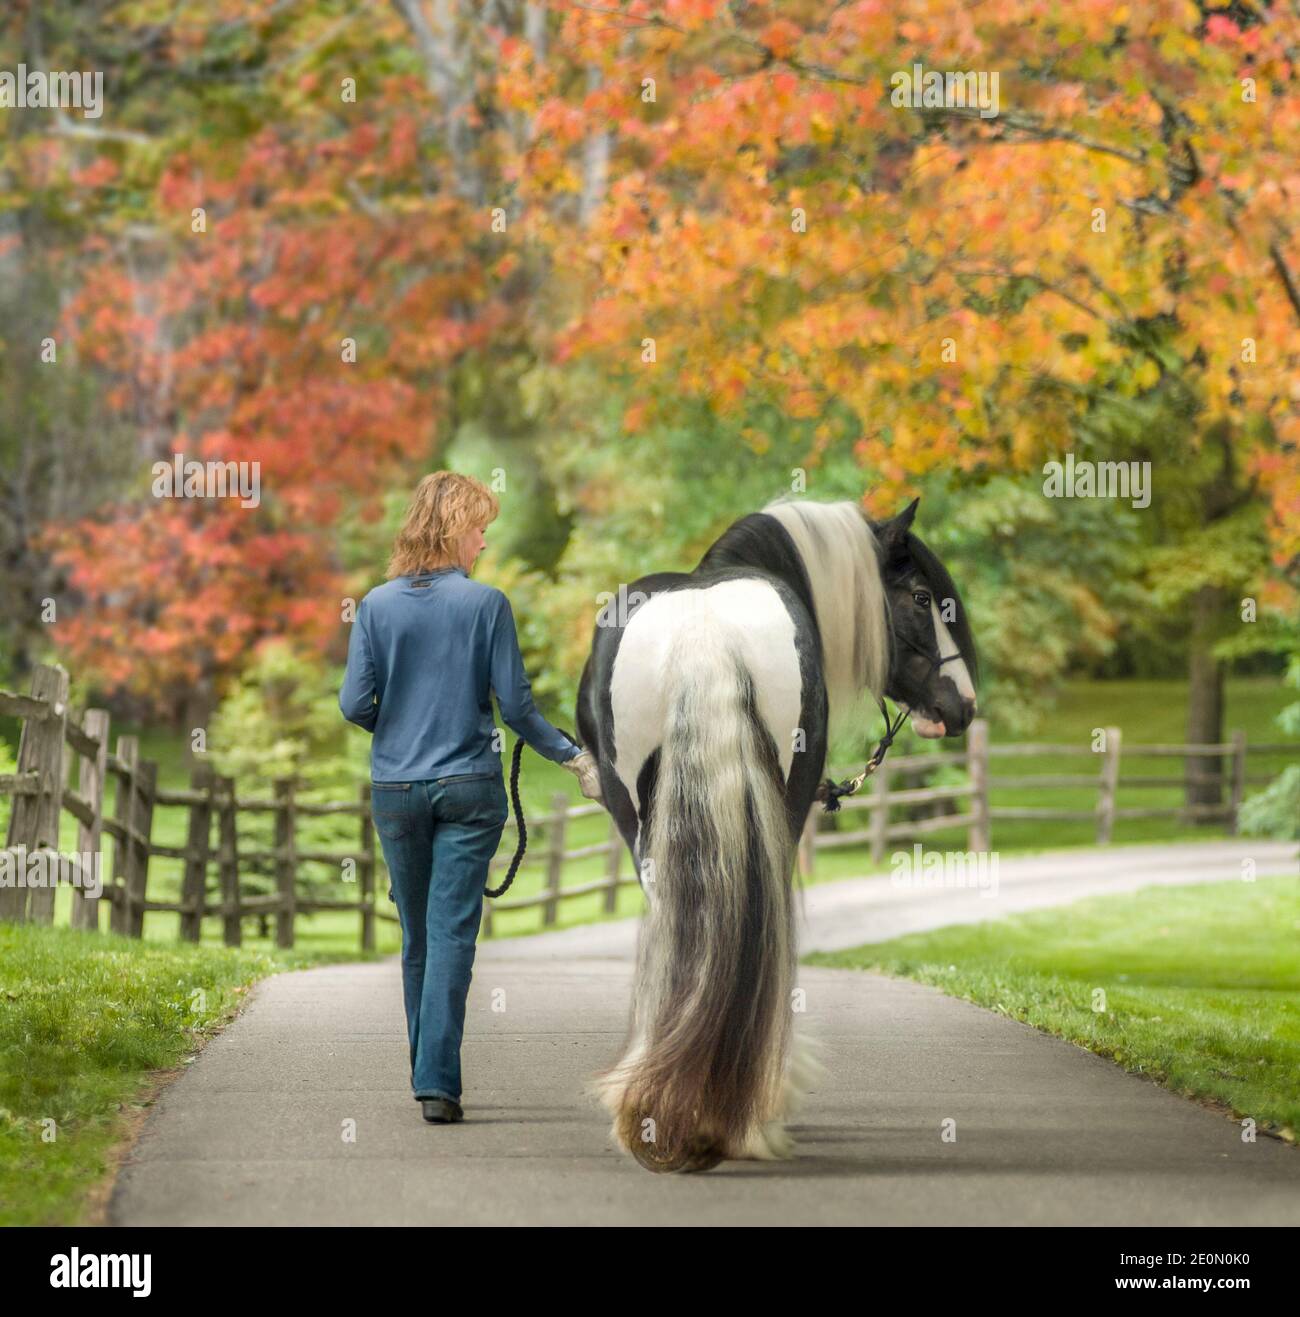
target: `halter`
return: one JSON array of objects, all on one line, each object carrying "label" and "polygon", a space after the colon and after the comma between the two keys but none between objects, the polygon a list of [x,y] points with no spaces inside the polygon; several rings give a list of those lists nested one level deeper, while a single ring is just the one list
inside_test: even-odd
[{"label": "halter", "polygon": [[[840,799],[855,794],[879,767],[912,709],[899,705],[901,711],[896,719],[891,721],[883,699],[878,697],[877,702],[885,724],[885,733],[862,771],[854,777],[837,784],[827,777],[818,788],[813,799],[823,801],[825,813],[837,812],[840,808]],[[960,650],[950,655],[934,658],[907,636],[897,636],[926,659],[931,665],[925,681],[929,681],[935,672],[945,663],[962,657]]]}]

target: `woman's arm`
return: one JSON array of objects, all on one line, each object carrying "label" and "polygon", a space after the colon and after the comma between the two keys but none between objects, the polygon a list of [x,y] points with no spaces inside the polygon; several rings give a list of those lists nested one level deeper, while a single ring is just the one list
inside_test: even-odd
[{"label": "woman's arm", "polygon": [[494,617],[490,664],[490,685],[496,696],[503,721],[536,751],[556,763],[563,763],[576,757],[581,751],[545,719],[535,707],[529,681],[523,667],[512,610],[508,598],[498,591],[497,609]]},{"label": "woman's arm", "polygon": [[340,709],[345,719],[369,731],[374,731],[379,712],[373,657],[368,634],[366,604],[364,598],[359,606],[350,637],[345,677],[339,696]]}]

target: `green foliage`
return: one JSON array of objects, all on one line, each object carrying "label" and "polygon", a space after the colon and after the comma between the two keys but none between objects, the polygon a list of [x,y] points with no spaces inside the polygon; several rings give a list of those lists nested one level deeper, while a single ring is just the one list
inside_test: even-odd
[{"label": "green foliage", "polygon": [[1300,652],[1300,619],[1264,607],[1261,602],[1255,623],[1244,624],[1215,645],[1213,652],[1216,658],[1228,660],[1249,658],[1259,654],[1280,655]]},{"label": "green foliage", "polygon": [[945,476],[924,482],[916,530],[948,566],[969,610],[981,662],[981,709],[1007,730],[1025,730],[1052,703],[1069,671],[1083,669],[1112,653],[1120,617],[1134,608],[1136,590],[1125,567],[1139,543],[1140,525],[1135,510],[1086,499],[1045,500],[1037,480],[998,476],[972,488]]},{"label": "green foliage", "polygon": [[[1240,815],[1240,829],[1247,834],[1294,840],[1300,840],[1300,764],[1292,764],[1262,792],[1243,803]],[[1284,708],[1276,719],[1277,727],[1287,735],[1300,735],[1300,699]],[[1300,691],[1300,651],[1291,657],[1286,679],[1288,685]]]},{"label": "green foliage", "polygon": [[1268,555],[1263,509],[1255,504],[1249,504],[1220,520],[1180,536],[1171,543],[1151,550],[1147,560],[1147,577],[1152,588],[1152,602],[1163,611],[1180,608],[1192,593],[1203,586],[1219,586],[1234,590],[1259,577]]},{"label": "green foliage", "polygon": [[1240,830],[1249,835],[1260,835],[1281,839],[1300,840],[1300,766],[1294,764],[1287,767],[1279,778],[1269,785],[1265,791],[1243,803],[1240,814]]},{"label": "green foliage", "polygon": [[[1240,457],[1261,434],[1258,418],[1247,417],[1240,425],[1207,420],[1205,379],[1199,359],[1186,360],[1176,346],[1178,322],[1170,317],[1156,316],[1118,327],[1116,332],[1142,354],[1104,369],[1085,391],[1086,407],[1073,421],[1071,441],[1079,459],[1141,461],[1150,463],[1150,506],[1139,511],[1119,502],[1110,505],[1116,530],[1125,524],[1125,554],[1107,565],[1117,582],[1128,582],[1127,603],[1116,612],[1117,631],[1114,660],[1098,671],[1113,675],[1172,676],[1183,671],[1191,641],[1192,596],[1204,586],[1217,587],[1235,599],[1258,592],[1271,575],[1265,509]],[[1284,652],[1272,622],[1242,631],[1233,612],[1218,618],[1214,628],[1222,658],[1233,645],[1235,654]]]},{"label": "green foliage", "polygon": [[268,786],[277,779],[294,778],[303,788],[327,794],[345,787],[344,796],[352,796],[368,761],[368,735],[343,720],[338,706],[339,672],[295,653],[287,641],[267,643],[260,648],[249,668],[222,701],[210,725],[208,752],[219,772],[235,778],[241,787]]}]

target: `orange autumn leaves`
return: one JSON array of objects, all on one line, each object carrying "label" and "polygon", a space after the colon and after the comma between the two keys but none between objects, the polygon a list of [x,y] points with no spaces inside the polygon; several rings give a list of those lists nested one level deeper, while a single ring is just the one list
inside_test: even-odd
[{"label": "orange autumn leaves", "polygon": [[[549,205],[530,215],[591,298],[558,339],[561,354],[596,353],[627,382],[629,429],[646,425],[690,395],[744,422],[766,406],[814,419],[846,405],[859,420],[861,460],[899,483],[936,468],[1026,469],[1061,444],[1093,381],[1127,372],[1134,388],[1151,387],[1162,369],[1121,331],[1163,316],[1176,320],[1175,348],[1205,403],[1205,423],[1226,418],[1242,433],[1246,461],[1270,497],[1276,560],[1284,565],[1300,551],[1294,380],[1300,372],[1300,312],[1278,265],[1300,282],[1298,133],[1300,94],[1290,60],[1300,27],[1280,6],[1256,10],[1257,24],[1171,0],[1135,5],[1012,2],[987,12],[935,0],[847,5],[715,6],[702,26],[699,6],[629,5],[627,24],[576,11],[565,22],[569,40],[598,50],[607,114],[616,136],[608,202],[593,231],[549,223]],[[932,69],[997,71],[1001,93],[998,117],[892,107],[890,74],[919,62]],[[530,196],[553,196],[547,176],[522,180]]]}]

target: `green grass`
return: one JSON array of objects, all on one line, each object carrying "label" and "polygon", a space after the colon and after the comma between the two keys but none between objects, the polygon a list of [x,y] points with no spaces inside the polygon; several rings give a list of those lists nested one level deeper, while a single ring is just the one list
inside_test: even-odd
[{"label": "green grass", "polygon": [[845,951],[808,955],[809,965],[878,970],[920,981],[1078,1044],[1185,1095],[1214,1101],[1293,1141],[1300,1126],[1300,889],[1292,877],[1151,889],[976,925],[956,926]]},{"label": "green grass", "polygon": [[94,938],[66,929],[0,923],[0,1224],[74,1224],[82,1219],[88,1197],[111,1167],[111,1151],[122,1135],[151,1073],[177,1068],[233,1016],[250,984],[270,974],[334,959],[356,959],[355,952],[342,957],[171,946],[107,936]]}]

